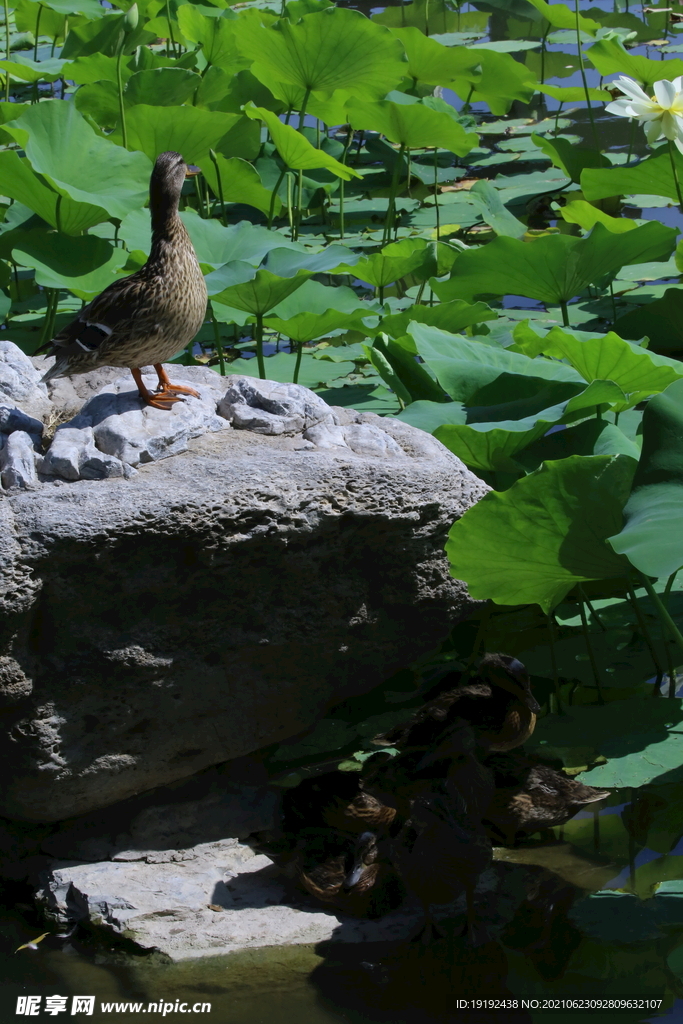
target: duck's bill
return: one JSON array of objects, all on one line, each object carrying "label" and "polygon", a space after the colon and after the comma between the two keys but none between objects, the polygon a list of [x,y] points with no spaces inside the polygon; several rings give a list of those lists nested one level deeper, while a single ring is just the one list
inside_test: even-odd
[{"label": "duck's bill", "polygon": [[193,177],[201,173],[201,169],[194,165],[188,165],[186,172],[186,177]]}]

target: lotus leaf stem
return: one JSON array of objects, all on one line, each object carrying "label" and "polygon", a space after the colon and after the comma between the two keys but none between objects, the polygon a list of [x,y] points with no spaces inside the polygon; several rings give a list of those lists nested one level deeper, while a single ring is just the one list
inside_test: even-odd
[{"label": "lotus leaf stem", "polygon": [[440,212],[438,200],[438,148],[435,147],[434,152],[434,198],[436,227],[436,236],[438,242],[440,233]]},{"label": "lotus leaf stem", "polygon": [[34,43],[34,61],[38,61],[38,51],[39,29],[42,11],[43,7],[42,3],[39,3],[36,18],[35,38]]},{"label": "lotus leaf stem", "polygon": [[63,231],[62,230],[61,215],[61,206],[63,197],[61,193],[59,193],[56,200],[55,207],[55,215],[56,227],[59,232]]},{"label": "lotus leaf stem", "polygon": [[656,678],[653,690],[652,696],[656,697],[660,696],[664,670],[659,661],[653,641],[644,616],[638,602],[634,587],[629,581],[629,600],[633,608],[637,618],[641,634],[647,646],[656,671]]},{"label": "lotus leaf stem", "polygon": [[211,314],[214,336],[214,342],[216,350],[218,354],[220,371],[220,376],[225,376],[225,365],[224,352],[220,336],[220,331],[212,304],[210,302],[209,306]]},{"label": "lotus leaf stem", "polygon": [[171,17],[170,12],[170,5],[169,0],[166,0],[165,7],[166,18],[168,26],[169,34],[173,52],[173,57],[177,58],[178,54],[174,37]]},{"label": "lotus leaf stem", "polygon": [[394,217],[396,192],[398,188],[398,179],[400,167],[405,149],[405,145],[401,143],[393,168],[392,179],[383,235],[382,245],[386,244],[390,239],[392,221]]},{"label": "lotus leaf stem", "polygon": [[550,710],[555,711],[559,714],[563,713],[560,690],[559,680],[556,657],[555,641],[554,616],[551,612],[546,615],[550,639],[550,648],[551,662],[553,677],[554,695],[556,707]]},{"label": "lotus leaf stem", "polygon": [[[282,170],[275,186],[272,192],[267,225],[269,230],[272,229],[272,225],[274,217],[275,202],[277,201],[278,191],[286,173],[287,173],[287,168],[285,165]],[[219,188],[220,186],[220,177],[219,179]]]},{"label": "lotus leaf stem", "polygon": [[632,892],[635,894],[636,890],[636,867],[635,863],[636,853],[636,841],[632,831],[635,826],[635,817],[638,794],[636,788],[631,788],[631,801],[630,810],[631,826],[628,830],[629,842],[628,841],[629,853],[629,884]]},{"label": "lotus leaf stem", "polygon": [[296,341],[297,350],[296,361],[293,376],[293,383],[298,384],[298,381],[301,363],[303,351],[303,341],[301,340]]},{"label": "lotus leaf stem", "polygon": [[259,312],[255,314],[256,318],[256,353],[260,379],[266,379],[265,366],[263,352],[263,312]]},{"label": "lotus leaf stem", "polygon": [[[227,227],[227,218],[223,191],[222,186],[222,181],[215,151],[210,149],[209,154],[216,170],[218,194],[221,205],[222,221],[223,225]],[[272,210],[274,206],[274,197],[271,203],[271,211],[268,226],[270,228],[272,221]],[[282,179],[280,178],[276,187],[278,187]]]},{"label": "lotus leaf stem", "polygon": [[604,697],[601,684],[599,672],[592,645],[590,639],[585,608],[585,599],[582,588],[579,587],[580,600],[579,603],[579,609],[586,646],[598,694],[598,704],[604,705]]},{"label": "lotus leaf stem", "polygon": [[581,41],[581,37],[579,19],[579,0],[575,0],[575,16],[576,28],[577,50],[580,70],[587,107],[596,149],[599,149],[599,139],[595,122],[594,115],[589,96],[588,87]]},{"label": "lotus leaf stem", "polygon": [[683,214],[683,197],[682,193],[675,161],[674,144],[672,140],[668,140],[668,148],[672,172],[678,198],[679,209]]},{"label": "lotus leaf stem", "polygon": [[563,327],[570,327],[569,318],[567,304],[567,300],[560,300],[560,306],[562,314],[563,322]]},{"label": "lotus leaf stem", "polygon": [[121,41],[117,58],[117,83],[122,136],[122,144],[124,149],[128,148],[127,126],[126,126],[124,102],[123,97],[123,86],[121,69],[121,65],[125,41],[125,34]]},{"label": "lotus leaf stem", "polygon": [[[5,31],[6,51],[6,59],[10,61],[10,40],[9,17],[9,13],[8,0],[4,0]],[[9,70],[6,70],[5,75],[5,101],[9,103],[10,97],[10,74]]]},{"label": "lotus leaf stem", "polygon": [[[667,628],[672,637],[683,653],[683,636],[681,634],[662,600],[655,590],[649,578],[645,574],[640,573],[643,584],[653,604],[662,624]],[[670,681],[670,691],[669,696],[675,695],[675,679]],[[674,693],[671,692],[673,688]]]},{"label": "lotus leaf stem", "polygon": [[[339,217],[340,239],[344,238],[345,229],[344,218],[344,210],[345,182],[343,178],[340,178],[339,189]],[[348,131],[341,160],[340,162],[345,165],[349,148],[353,138],[353,128],[348,124]]]},{"label": "lotus leaf stem", "polygon": [[676,570],[675,572],[670,575],[668,579],[665,587],[664,596],[665,601],[667,601],[673,585],[675,581],[677,575],[680,570]]}]

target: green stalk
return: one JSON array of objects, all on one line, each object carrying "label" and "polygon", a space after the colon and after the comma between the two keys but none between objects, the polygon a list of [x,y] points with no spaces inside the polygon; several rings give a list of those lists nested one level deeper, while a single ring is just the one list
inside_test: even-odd
[{"label": "green stalk", "polygon": [[683,214],[683,197],[676,167],[674,156],[674,148],[672,140],[668,140],[668,147],[672,172],[676,188],[677,195],[678,197],[679,209]]},{"label": "green stalk", "polygon": [[670,615],[666,607],[647,576],[640,572],[640,574],[643,584],[650,598],[654,605],[660,621],[668,630],[674,641],[683,653],[683,637],[677,627]]},{"label": "green stalk", "polygon": [[[345,180],[340,177],[339,196],[339,215],[340,237],[343,241],[345,231],[344,214]],[[346,164],[348,151],[353,138],[353,130],[349,124],[347,136],[341,161],[342,164]]]},{"label": "green stalk", "polygon": [[644,617],[638,604],[634,586],[629,581],[629,599],[636,615],[641,633],[647,646],[655,668],[656,674],[656,678],[652,696],[656,697],[660,695],[664,671],[659,662],[655,647],[650,634]]},{"label": "green stalk", "polygon": [[556,659],[554,621],[554,617],[551,613],[547,613],[547,620],[550,637],[550,645],[551,663],[553,675],[554,694],[556,705],[555,711],[560,714],[563,713],[562,708],[558,673]]},{"label": "green stalk", "polygon": [[221,341],[219,328],[212,305],[209,303],[214,334],[214,343],[219,359],[220,375],[225,377],[225,363],[223,347]]},{"label": "green stalk", "polygon": [[563,326],[568,327],[570,326],[568,313],[567,302],[566,300],[560,300],[560,306],[562,314],[563,320]]},{"label": "green stalk", "polygon": [[[629,829],[629,878],[631,890],[634,894],[636,891],[636,870],[635,866],[636,850],[636,843],[631,829]],[[635,817],[637,798],[637,790],[631,787],[631,815],[634,822]]]},{"label": "green stalk", "polygon": [[263,352],[263,313],[256,313],[256,347],[257,361],[260,379],[266,379],[265,366]]},{"label": "green stalk", "polygon": [[604,705],[604,699],[597,664],[592,646],[590,641],[586,615],[583,596],[581,588],[578,589],[581,596],[579,603],[579,608],[584,636],[588,654],[598,694],[598,701],[600,705]]},{"label": "green stalk", "polygon": [[170,42],[172,46],[174,59],[177,59],[178,54],[177,53],[176,43],[174,38],[170,12],[170,7],[169,0],[166,0],[165,7],[166,18],[168,26]]},{"label": "green stalk", "polygon": [[[9,13],[8,0],[4,0],[5,29],[6,43],[6,59],[10,61],[10,40],[9,17]],[[10,97],[10,75],[9,71],[6,71],[5,86],[5,101],[9,103]]]},{"label": "green stalk", "polygon": [[[221,204],[222,218],[222,222],[224,226],[227,226],[227,218],[221,177],[216,155],[213,149],[210,149],[209,154],[216,170],[218,191],[219,199]],[[270,220],[268,225],[270,228]],[[274,201],[272,205],[274,207]]]},{"label": "green stalk", "polygon": [[386,244],[390,237],[392,221],[394,214],[395,198],[398,186],[398,177],[400,165],[405,148],[402,142],[394,166],[389,200],[385,222],[382,245]]},{"label": "green stalk", "polygon": [[297,385],[299,375],[302,357],[303,349],[303,341],[297,341],[297,353],[295,366],[293,376],[293,383]]},{"label": "green stalk", "polygon": [[38,57],[37,53],[38,49],[39,28],[43,5],[39,3],[36,19],[35,39],[34,44],[34,61],[37,61]]},{"label": "green stalk", "polygon": [[[293,240],[297,240],[299,236],[302,210],[303,176],[303,169],[299,169],[297,185],[297,196],[295,233],[293,235]],[[310,95],[311,90],[308,86],[305,91],[301,107],[299,113],[299,120],[298,131],[303,134],[304,124],[306,109]]]},{"label": "green stalk", "polygon": [[559,119],[563,104],[564,102],[560,101],[556,114],[554,131],[554,135],[557,136],[559,129]]},{"label": "green stalk", "polygon": [[294,225],[292,205],[292,176],[287,174],[287,203],[288,219],[291,239],[294,240]]},{"label": "green stalk", "polygon": [[58,194],[56,201],[55,208],[55,213],[56,225],[58,232],[62,232],[61,217],[61,211],[62,195]]},{"label": "green stalk", "polygon": [[122,134],[122,144],[124,149],[128,149],[128,144],[127,129],[126,125],[123,95],[123,86],[121,70],[121,65],[125,41],[125,36],[121,43],[117,59],[117,81],[119,106]]},{"label": "green stalk", "polygon": [[436,220],[436,235],[437,241],[439,240],[440,230],[440,212],[438,200],[438,149],[434,148],[434,197]]},{"label": "green stalk", "polygon": [[665,600],[668,600],[668,597],[671,591],[672,587],[677,575],[680,570],[677,570],[668,577],[667,583],[665,587],[664,596]]},{"label": "green stalk", "polygon": [[272,192],[267,225],[268,229],[271,230],[274,216],[274,210],[277,197],[278,191],[285,175],[287,172],[287,168],[285,165]]},{"label": "green stalk", "polygon": [[595,123],[593,111],[588,92],[588,87],[581,42],[579,20],[579,0],[575,0],[575,17],[577,44],[577,52],[585,97],[593,134],[596,149],[599,149],[599,140]]}]

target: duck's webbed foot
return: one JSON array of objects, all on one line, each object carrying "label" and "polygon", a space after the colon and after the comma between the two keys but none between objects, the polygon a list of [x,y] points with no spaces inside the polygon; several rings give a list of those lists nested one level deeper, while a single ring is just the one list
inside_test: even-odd
[{"label": "duck's webbed foot", "polygon": [[163,395],[170,394],[188,395],[199,398],[202,396],[197,391],[190,387],[172,383],[162,365],[163,364],[154,364],[154,368],[157,373],[159,384],[158,393]]}]

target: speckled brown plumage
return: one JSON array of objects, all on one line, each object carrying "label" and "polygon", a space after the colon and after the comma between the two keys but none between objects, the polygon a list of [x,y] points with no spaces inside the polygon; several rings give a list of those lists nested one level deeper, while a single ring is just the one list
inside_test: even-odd
[{"label": "speckled brown plumage", "polygon": [[[200,329],[205,317],[207,294],[204,278],[188,234],[178,214],[179,198],[188,168],[181,155],[172,151],[158,156],[150,181],[150,207],[152,226],[152,243],[149,258],[140,270],[128,277],[116,281],[84,308],[77,317],[48,343],[48,354],[56,357],[55,365],[43,376],[43,381],[84,372],[107,365],[131,368],[143,400],[160,408],[169,408],[174,401],[182,400],[179,393],[198,394],[190,389],[171,384],[160,365],[187,345]],[[141,382],[139,367],[153,363],[159,377],[159,390],[152,395]]]},{"label": "speckled brown plumage", "polygon": [[588,786],[516,750],[514,753],[500,753],[489,756],[486,763],[495,776],[496,788],[489,805],[483,816],[488,832],[496,840],[512,845],[517,837],[564,824],[588,804],[598,802],[610,795],[610,791]]},{"label": "speckled brown plumage", "polygon": [[287,831],[296,832],[305,827],[328,827],[351,834],[384,829],[390,825],[396,813],[394,808],[383,804],[373,796],[361,790],[359,777],[354,774],[335,771],[305,781],[295,788],[287,792],[283,801],[284,825]]},{"label": "speckled brown plumage", "polygon": [[[471,680],[452,689],[447,689],[415,712],[410,720],[376,739],[378,743],[395,746],[402,750],[428,750],[438,745],[456,720],[463,719],[472,725],[479,746],[485,751],[508,750],[520,745],[533,734],[538,706],[531,692],[526,670],[519,660],[503,654],[493,653],[485,656],[481,661],[476,674]],[[445,677],[442,683],[447,688],[451,677]]]}]

